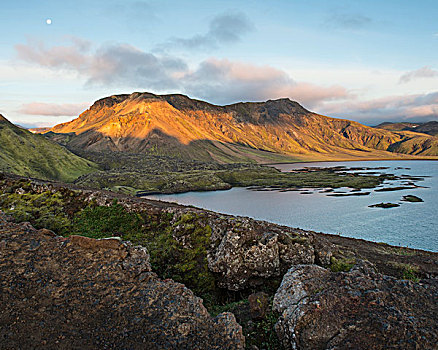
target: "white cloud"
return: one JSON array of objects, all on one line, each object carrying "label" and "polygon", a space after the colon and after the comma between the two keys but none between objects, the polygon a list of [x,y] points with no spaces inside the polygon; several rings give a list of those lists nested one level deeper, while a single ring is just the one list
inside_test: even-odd
[{"label": "white cloud", "polygon": [[343,103],[324,103],[319,106],[320,110],[326,114],[360,121],[370,124],[377,124],[384,121],[407,120],[419,121],[438,120],[438,91],[431,93],[391,96],[363,101],[350,101]]},{"label": "white cloud", "polygon": [[20,113],[28,115],[51,116],[77,116],[82,112],[89,107],[90,103],[82,103],[74,104],[70,103],[58,104],[54,103],[34,102],[23,104],[19,111]]},{"label": "white cloud", "polygon": [[158,55],[140,50],[130,45],[120,44],[100,47],[94,50],[84,49],[80,42],[76,40],[70,46],[57,46],[48,48],[39,43],[35,44],[17,45],[16,50],[20,59],[53,70],[65,70],[76,73],[85,78],[88,84],[103,86],[124,86],[132,88],[151,89],[155,92],[174,90],[208,100],[214,103],[229,103],[248,100],[264,100],[283,97],[289,97],[299,101],[310,107],[323,100],[344,99],[350,95],[346,89],[338,85],[321,86],[304,82],[297,82],[284,71],[273,67],[212,58],[203,61],[198,65],[191,69],[185,61],[179,57],[166,55]]},{"label": "white cloud", "polygon": [[178,37],[172,38],[166,43],[159,45],[159,48],[164,49],[170,48],[176,45],[191,49],[205,49],[217,47],[221,45],[233,43],[241,41],[243,35],[255,29],[254,26],[246,16],[244,13],[236,12],[238,13],[227,12],[218,15],[213,18],[209,24],[209,30],[204,34],[200,34],[187,38],[182,38]]},{"label": "white cloud", "polygon": [[407,83],[417,79],[424,78],[429,78],[438,77],[438,71],[433,69],[429,66],[425,66],[413,71],[410,71],[402,75],[399,80],[399,83]]}]

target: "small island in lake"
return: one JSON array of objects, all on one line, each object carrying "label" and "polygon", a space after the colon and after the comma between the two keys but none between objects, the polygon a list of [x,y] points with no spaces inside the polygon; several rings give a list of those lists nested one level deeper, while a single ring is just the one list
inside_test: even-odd
[{"label": "small island in lake", "polygon": [[408,202],[424,202],[423,199],[420,198],[416,196],[412,195],[406,195],[400,200]]},{"label": "small island in lake", "polygon": [[382,202],[377,204],[371,205],[368,206],[372,208],[378,207],[376,208],[386,208],[384,209],[398,207],[401,205],[396,203],[391,203],[387,202],[387,203]]}]

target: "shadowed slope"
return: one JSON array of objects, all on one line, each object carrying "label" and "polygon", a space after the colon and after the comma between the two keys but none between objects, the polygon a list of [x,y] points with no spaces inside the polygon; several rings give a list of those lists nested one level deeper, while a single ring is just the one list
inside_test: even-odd
[{"label": "shadowed slope", "polygon": [[393,131],[411,131],[419,133],[422,133],[434,136],[438,136],[438,121],[430,121],[423,123],[411,123],[407,122],[397,123],[392,123],[388,122],[382,123],[376,126],[376,128],[388,130]]}]

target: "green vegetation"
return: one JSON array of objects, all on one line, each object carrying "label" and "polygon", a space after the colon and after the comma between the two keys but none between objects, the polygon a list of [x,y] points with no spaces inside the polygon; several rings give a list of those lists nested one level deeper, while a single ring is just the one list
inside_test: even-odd
[{"label": "green vegetation", "polygon": [[40,193],[33,191],[30,182],[26,180],[19,180],[6,188],[0,196],[0,209],[6,213],[12,215],[17,222],[27,221],[37,228],[47,228],[61,235],[69,234],[73,228],[70,213],[76,212],[86,206],[81,198],[80,194],[74,191],[65,190],[56,192],[52,192],[48,190]]},{"label": "green vegetation", "polygon": [[383,253],[386,254],[404,256],[412,256],[416,255],[416,251],[407,248],[391,246],[385,243],[381,242],[378,242],[379,246],[381,246],[378,250]]},{"label": "green vegetation", "polygon": [[247,310],[249,307],[249,303],[247,298],[243,298],[243,299],[236,301],[223,305],[215,305],[210,308],[210,313],[212,316],[216,316],[224,312],[235,312],[236,309],[240,309],[244,306]]},{"label": "green vegetation", "polygon": [[121,237],[126,240],[130,240],[135,242],[142,238],[138,237],[142,230],[143,220],[141,216],[134,213],[130,213],[125,210],[123,206],[114,201],[111,206],[87,206],[73,217],[71,234],[81,235],[93,238]]},{"label": "green vegetation", "polygon": [[[199,140],[193,141],[188,144],[182,144],[178,140],[167,135],[161,135],[156,139],[151,140],[147,147],[141,149],[141,154],[137,154],[121,152],[116,153],[124,160],[127,154],[131,159],[134,156],[141,159],[142,157],[149,158],[157,157],[178,159],[183,162],[201,162],[210,163],[212,162],[234,164],[232,163],[255,163],[258,161],[265,163],[275,163],[296,161],[296,158],[292,156],[263,150],[236,143],[232,144],[218,143],[207,140]],[[71,133],[58,133],[50,132],[43,135],[50,139],[68,147],[81,156],[99,163],[103,161],[108,164],[113,168],[122,163],[118,156],[114,157],[115,153],[110,150],[110,147],[102,146],[101,152],[88,151],[87,146],[90,141],[90,134],[75,135]],[[83,146],[77,147],[78,144]]]},{"label": "green vegetation", "polygon": [[418,272],[418,268],[416,266],[408,265],[403,268],[403,275],[402,275],[404,279],[407,279],[418,283],[419,279],[417,276]]},{"label": "green vegetation", "polygon": [[244,323],[243,327],[244,335],[246,336],[247,340],[246,348],[250,349],[255,346],[260,349],[275,350],[280,350],[284,348],[278,338],[274,327],[278,320],[279,316],[277,312],[271,311],[261,320],[257,320],[253,322],[249,325]]},{"label": "green vegetation", "polygon": [[147,234],[149,241],[147,246],[151,256],[151,263],[155,271],[164,278],[171,278],[177,281],[185,284],[190,288],[198,295],[203,296],[207,302],[214,302],[215,282],[213,275],[208,269],[207,260],[207,248],[210,242],[211,230],[210,226],[203,224],[201,220],[193,213],[186,213],[179,218],[176,222],[172,223],[163,230],[152,234]]},{"label": "green vegetation", "polygon": [[330,187],[334,188],[347,187],[360,189],[365,188],[372,188],[380,184],[384,180],[385,176],[372,176],[360,175],[352,173],[347,173],[336,168],[327,168],[314,171],[281,172],[273,168],[264,167],[260,169],[245,169],[233,171],[223,172],[217,174],[223,181],[231,185],[244,187],[253,186],[258,186],[284,188],[313,188]]},{"label": "green vegetation", "polygon": [[399,278],[410,280],[414,282],[418,282],[419,280],[419,267],[415,265],[404,263],[395,262],[391,262],[390,264],[399,271]]},{"label": "green vegetation", "polygon": [[12,124],[0,116],[0,171],[12,173],[24,176],[35,177],[45,179],[52,179],[70,182],[82,175],[95,171],[97,167],[94,163],[78,156],[57,144],[40,135],[33,134]]},{"label": "green vegetation", "polygon": [[330,262],[329,268],[334,272],[347,272],[351,270],[351,269],[354,265],[356,261],[354,258],[341,258],[331,257]]},{"label": "green vegetation", "polygon": [[252,319],[250,315],[250,307],[248,299],[244,298],[238,301],[229,303],[224,305],[217,305],[211,308],[210,313],[215,316],[223,312],[231,312],[235,315],[238,322],[242,327],[244,335],[246,339],[246,349],[253,349],[255,345],[259,349],[273,350],[284,349],[278,338],[274,327],[278,320],[279,316],[277,312],[272,311],[272,302],[273,298],[271,296],[265,317],[258,319]]}]

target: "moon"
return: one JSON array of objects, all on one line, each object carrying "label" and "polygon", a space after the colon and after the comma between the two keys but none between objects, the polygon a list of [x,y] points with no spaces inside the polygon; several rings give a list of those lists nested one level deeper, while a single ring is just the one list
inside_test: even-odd
[{"label": "moon", "polygon": [[46,23],[47,25],[51,25],[52,24],[52,20],[49,18],[50,19],[46,19]]}]

